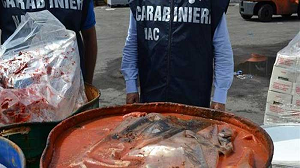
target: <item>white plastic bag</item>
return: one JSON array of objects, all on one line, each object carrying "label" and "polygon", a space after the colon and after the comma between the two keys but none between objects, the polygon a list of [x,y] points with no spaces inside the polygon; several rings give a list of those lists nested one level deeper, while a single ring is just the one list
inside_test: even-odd
[{"label": "white plastic bag", "polygon": [[12,36],[0,48],[0,117],[0,124],[8,124],[22,122],[31,122],[58,121],[70,116],[77,108],[87,102],[87,99],[84,90],[84,84],[80,68],[80,59],[75,32],[68,30],[48,11],[41,11],[43,12],[27,13],[20,25]]},{"label": "white plastic bag", "polygon": [[264,123],[265,125],[284,124],[282,125],[291,124],[300,124],[300,31],[298,34],[285,48],[278,52],[275,64],[274,65],[268,96],[268,100],[266,106],[266,110],[265,114]]},{"label": "white plastic bag", "polygon": [[7,168],[5,166],[0,163],[0,168]]}]

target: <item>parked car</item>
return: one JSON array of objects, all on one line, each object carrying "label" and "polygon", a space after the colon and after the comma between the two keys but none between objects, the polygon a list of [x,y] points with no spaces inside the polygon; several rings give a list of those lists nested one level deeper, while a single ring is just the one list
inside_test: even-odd
[{"label": "parked car", "polygon": [[275,15],[281,15],[284,17],[289,17],[293,14],[296,13],[298,14],[298,18],[300,18],[300,7],[299,2],[300,0],[242,0],[240,3],[240,11],[241,17],[245,19],[246,20],[248,20],[252,18],[252,16],[257,15],[260,21],[267,22],[272,20],[272,16]]}]

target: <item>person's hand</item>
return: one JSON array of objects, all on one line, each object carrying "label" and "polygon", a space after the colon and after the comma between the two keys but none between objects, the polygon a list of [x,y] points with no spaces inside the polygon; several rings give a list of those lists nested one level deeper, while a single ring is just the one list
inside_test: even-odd
[{"label": "person's hand", "polygon": [[221,111],[225,111],[225,104],[214,102],[212,102],[211,105],[211,107],[209,108]]},{"label": "person's hand", "polygon": [[135,92],[137,93],[128,93],[126,97],[126,104],[140,103],[139,102],[139,93]]}]

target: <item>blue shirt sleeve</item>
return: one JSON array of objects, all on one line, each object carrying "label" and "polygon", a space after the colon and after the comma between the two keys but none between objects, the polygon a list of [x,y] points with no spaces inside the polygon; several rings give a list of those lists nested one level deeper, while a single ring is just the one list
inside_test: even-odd
[{"label": "blue shirt sleeve", "polygon": [[94,10],[94,7],[93,0],[90,0],[90,3],[88,9],[87,17],[83,27],[82,30],[86,30],[94,26],[95,26],[96,22]]},{"label": "blue shirt sleeve", "polygon": [[122,73],[124,76],[126,83],[126,92],[129,93],[133,93],[138,92],[137,82],[138,74],[138,69],[137,65],[138,61],[137,42],[137,34],[136,23],[132,13],[130,11],[130,18],[128,31],[128,35],[126,39],[125,46],[123,51],[123,55],[121,69]]},{"label": "blue shirt sleeve", "polygon": [[229,33],[227,28],[226,17],[224,13],[222,17],[222,18],[215,32],[213,40],[214,52],[215,57],[214,62],[214,88],[215,86],[213,101],[216,102],[226,104],[227,97],[227,93],[232,83],[233,79],[234,66],[233,57],[233,53],[230,40]]}]

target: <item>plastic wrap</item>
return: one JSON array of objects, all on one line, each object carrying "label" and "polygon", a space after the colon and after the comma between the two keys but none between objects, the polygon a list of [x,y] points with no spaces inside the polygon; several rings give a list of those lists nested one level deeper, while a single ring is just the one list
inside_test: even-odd
[{"label": "plastic wrap", "polygon": [[268,96],[264,121],[264,125],[285,124],[300,124],[300,31],[299,34],[289,43],[287,47],[278,52],[276,60],[273,69]]},{"label": "plastic wrap", "polygon": [[78,107],[86,103],[87,99],[84,90],[84,84],[80,68],[80,60],[76,37],[74,32],[66,29],[49,11],[43,11],[34,13],[27,13],[15,32],[0,48],[0,124],[8,124],[22,122],[31,122],[58,121],[70,116]]},{"label": "plastic wrap", "polygon": [[203,120],[194,120],[186,121],[178,119],[175,117],[165,117],[160,114],[153,113],[144,116],[138,115],[126,116],[123,122],[105,138],[94,145],[86,148],[86,152],[80,154],[76,161],[67,167],[132,167],[151,168],[180,167],[193,167],[197,168],[203,167],[212,168],[217,167],[220,154],[229,155],[233,150],[233,130],[225,128],[219,131],[218,126]]}]

